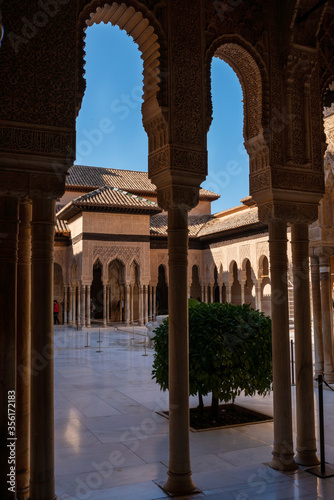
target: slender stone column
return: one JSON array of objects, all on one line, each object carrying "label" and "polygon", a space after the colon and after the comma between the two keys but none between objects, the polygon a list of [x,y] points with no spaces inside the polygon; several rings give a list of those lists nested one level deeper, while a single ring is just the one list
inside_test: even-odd
[{"label": "slender stone column", "polygon": [[133,315],[134,305],[134,286],[132,285],[130,285],[130,323],[132,324],[134,321]]},{"label": "slender stone column", "polygon": [[80,327],[81,325],[81,289],[80,284],[79,282],[77,289],[77,326]]},{"label": "slender stone column", "polygon": [[204,286],[201,286],[201,301],[204,302],[205,300],[205,293]]},{"label": "slender stone column", "polygon": [[232,297],[232,285],[229,281],[227,284],[226,282],[226,302],[231,303]]},{"label": "slender stone column", "polygon": [[222,286],[220,285],[218,286],[219,290],[219,303],[222,303]]},{"label": "slender stone column", "polygon": [[143,301],[143,285],[138,285],[139,301],[139,326],[143,326],[144,322],[144,318]]},{"label": "slender stone column", "polygon": [[286,223],[273,221],[269,225],[269,241],[271,272],[272,331],[273,359],[273,380],[274,388],[273,392],[274,414],[274,443],[273,458],[270,464],[272,468],[279,470],[295,470],[297,466],[293,458],[292,417],[290,367],[289,341],[288,289],[286,280],[287,268],[287,230]]},{"label": "slender stone column", "polygon": [[17,381],[16,404],[16,435],[17,441],[16,460],[17,482],[17,498],[20,500],[26,500],[29,495],[30,467],[29,441],[30,429],[30,360],[31,352],[30,348],[31,334],[30,320],[31,294],[31,224],[32,209],[31,202],[27,200],[22,200],[20,204],[19,216],[20,216],[19,234],[17,287],[18,291],[17,298]]},{"label": "slender stone column", "polygon": [[129,326],[130,324],[130,285],[125,285],[125,320],[126,326]]},{"label": "slender stone column", "polygon": [[31,500],[43,499],[56,500],[55,490],[54,467],[54,394],[53,339],[53,269],[55,210],[55,201],[47,199],[35,199],[33,203],[32,228],[32,270],[31,275],[32,287],[31,291],[32,307],[31,349],[32,353],[31,362],[32,373],[31,380],[31,446],[30,451],[31,471],[30,496]]},{"label": "slender stone column", "polygon": [[76,326],[77,322],[77,318],[76,301],[76,286],[74,286],[73,289],[73,293],[72,297],[73,301],[72,310],[72,325],[75,326]]},{"label": "slender stone column", "polygon": [[152,287],[153,286],[149,285],[149,321],[152,321],[153,317],[153,302],[152,291]]},{"label": "slender stone column", "polygon": [[318,375],[323,375],[324,371],[324,353],[323,346],[322,325],[321,302],[320,282],[319,259],[316,257],[311,257],[311,272],[312,294],[313,316],[314,343],[315,349],[315,371],[314,378],[317,379]]},{"label": "slender stone column", "polygon": [[261,282],[259,279],[255,284],[255,293],[256,309],[261,311],[262,309],[262,305],[261,286]]},{"label": "slender stone column", "polygon": [[103,285],[103,326],[106,327],[107,325],[107,304],[106,289],[106,285]]},{"label": "slender stone column", "polygon": [[110,304],[109,285],[107,285],[106,290],[106,322],[109,323],[110,319]]},{"label": "slender stone column", "polygon": [[170,411],[169,430],[170,446],[168,480],[164,487],[170,493],[186,494],[196,489],[191,477],[189,438],[189,358],[188,333],[187,269],[188,239],[188,213],[186,209],[174,208],[168,210],[168,240],[169,262],[169,399]]},{"label": "slender stone column", "polygon": [[68,307],[67,305],[68,301],[68,285],[64,285],[64,301],[63,318],[63,324],[66,325],[67,325],[68,319],[67,313]]},{"label": "slender stone column", "polygon": [[81,323],[84,328],[86,325],[86,313],[85,309],[86,301],[86,287],[85,285],[81,285]]},{"label": "slender stone column", "polygon": [[327,383],[334,383],[333,345],[332,320],[332,303],[330,285],[330,260],[328,255],[321,255],[319,260],[320,268],[319,266],[320,274],[321,298],[322,326],[323,330],[324,367],[324,376]]},{"label": "slender stone column", "polygon": [[70,291],[69,298],[69,315],[68,322],[69,326],[72,326],[73,324],[73,288],[70,284],[69,289],[69,293]]},{"label": "slender stone column", "polygon": [[211,303],[214,303],[215,301],[215,287],[213,284],[211,287]]},{"label": "slender stone column", "polygon": [[0,416],[1,420],[0,433],[0,441],[2,448],[0,455],[0,469],[1,473],[0,490],[0,498],[6,499],[10,499],[14,498],[13,494],[8,491],[7,476],[10,471],[8,462],[9,450],[6,445],[14,442],[6,440],[9,436],[8,431],[8,397],[12,398],[10,402],[15,402],[16,380],[16,346],[17,324],[17,270],[18,248],[19,208],[18,198],[13,197],[0,197],[0,333],[0,379],[1,383],[0,402]]},{"label": "slender stone column", "polygon": [[87,320],[86,325],[88,328],[91,327],[91,300],[90,293],[91,285],[87,285],[86,306],[86,314]]},{"label": "slender stone column", "polygon": [[148,285],[144,285],[144,322],[145,324],[148,323]]},{"label": "slender stone column", "polygon": [[242,305],[245,304],[245,292],[246,280],[241,280],[241,303]]},{"label": "slender stone column", "polygon": [[208,303],[208,287],[206,284],[204,287],[204,302],[207,303]]},{"label": "slender stone column", "polygon": [[153,319],[155,322],[156,318],[156,286],[154,286],[152,287],[153,293]]},{"label": "slender stone column", "polygon": [[309,276],[309,246],[308,223],[292,225],[292,238],[291,242],[292,248],[293,275],[294,291],[294,308],[295,342],[296,382],[296,402],[297,424],[297,454],[295,459],[297,463],[306,466],[317,465],[319,461],[316,455],[315,421],[314,410],[314,397],[312,351],[311,326],[310,301]]}]

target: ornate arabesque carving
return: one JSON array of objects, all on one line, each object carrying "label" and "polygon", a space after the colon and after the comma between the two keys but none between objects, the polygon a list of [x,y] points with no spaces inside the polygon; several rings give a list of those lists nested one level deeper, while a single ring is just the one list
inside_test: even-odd
[{"label": "ornate arabesque carving", "polygon": [[165,170],[191,172],[202,174],[207,174],[207,153],[173,146],[174,145],[168,145],[154,152],[150,153],[149,157],[148,166],[149,175],[151,176],[156,174]]},{"label": "ornate arabesque carving", "polygon": [[267,223],[271,221],[280,221],[292,223],[310,223],[316,220],[318,216],[318,204],[312,204],[281,202],[271,202],[260,205],[258,208],[259,219],[263,222]]},{"label": "ornate arabesque carving", "polygon": [[96,245],[93,249],[93,262],[98,258],[104,266],[106,264],[115,258],[118,258],[128,266],[134,259],[138,262],[140,261],[140,251],[139,247],[117,246],[108,246]]},{"label": "ornate arabesque carving", "polygon": [[[202,43],[200,18],[198,14],[198,4],[194,2],[181,2],[177,0],[169,0],[170,28],[169,44],[170,54],[170,75],[173,92],[171,96],[171,114],[173,118],[173,126],[171,130],[171,142],[180,144],[195,145],[205,145],[204,134],[203,98],[201,90],[203,85],[202,72]],[[178,4],[175,8],[173,3]],[[189,23],[190,18],[193,22]]]},{"label": "ornate arabesque carving", "polygon": [[158,187],[158,194],[157,199],[159,207],[163,208],[165,210],[176,208],[184,208],[188,210],[192,208],[198,204],[199,198],[199,188],[195,187],[183,186],[170,186],[160,189]]},{"label": "ornate arabesque carving", "polygon": [[[74,65],[76,45],[76,2],[55,2],[57,11],[55,15],[50,14],[50,9],[42,7],[46,2],[33,1],[24,3],[24,14],[21,0],[13,0],[2,6],[3,23],[6,27],[6,36],[4,37],[0,53],[0,66],[7,69],[2,72],[2,79],[0,89],[0,115],[8,121],[34,125],[36,133],[39,125],[55,126],[74,130],[75,126],[75,65]],[[36,145],[37,151],[39,142],[36,137]]]}]

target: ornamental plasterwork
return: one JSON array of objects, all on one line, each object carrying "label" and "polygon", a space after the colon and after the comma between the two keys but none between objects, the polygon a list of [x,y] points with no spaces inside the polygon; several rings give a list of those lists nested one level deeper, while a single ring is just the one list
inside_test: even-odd
[{"label": "ornamental plasterwork", "polygon": [[140,259],[140,251],[138,247],[113,246],[106,247],[101,245],[97,246],[94,246],[93,253],[93,261],[99,258],[102,264],[107,264],[111,259],[118,258],[126,264],[130,264],[133,259],[136,259],[139,263]]}]

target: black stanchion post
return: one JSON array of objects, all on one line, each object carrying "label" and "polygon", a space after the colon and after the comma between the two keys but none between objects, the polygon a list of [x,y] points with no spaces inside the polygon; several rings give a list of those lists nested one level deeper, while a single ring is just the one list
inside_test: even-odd
[{"label": "black stanchion post", "polygon": [[334,476],[334,469],[328,467],[326,472],[325,457],[325,449],[324,426],[323,399],[323,378],[320,374],[317,379],[318,383],[318,389],[319,411],[319,423],[320,445],[320,452],[321,462],[320,466],[318,466],[305,470],[308,472],[321,478],[332,477]]},{"label": "black stanchion post", "polygon": [[322,375],[318,375],[318,386],[319,408],[319,417],[320,439],[320,444],[321,466],[321,473],[324,474],[325,472],[325,453],[324,430],[324,426],[323,403],[323,380]]},{"label": "black stanchion post", "polygon": [[294,344],[292,338],[290,342],[291,348],[291,375],[292,385],[295,385],[294,374]]}]

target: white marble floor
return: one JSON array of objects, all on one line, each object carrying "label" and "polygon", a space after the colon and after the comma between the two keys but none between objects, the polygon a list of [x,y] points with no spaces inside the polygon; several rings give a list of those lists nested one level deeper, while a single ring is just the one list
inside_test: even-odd
[{"label": "white marble floor", "polygon": [[[143,337],[132,331],[117,331],[112,328],[101,329],[103,353],[98,353],[98,328],[89,329],[89,347],[84,347],[87,343],[87,331],[56,326],[55,331],[55,437],[56,489],[59,500],[156,500],[168,497],[159,486],[165,482],[168,468],[168,421],[156,412],[168,408],[168,395],[161,392],[151,377],[153,350],[148,348],[145,356]],[[191,453],[193,478],[201,493],[188,497],[192,499],[229,500],[297,500],[334,499],[334,478],[319,479],[300,468],[294,475],[274,471],[266,465],[271,459],[273,436],[273,423],[264,423],[234,428],[196,433],[191,432]],[[326,461],[334,466],[334,393],[326,390],[324,396],[326,451]],[[272,414],[272,396],[265,397],[239,397],[237,403]],[[197,398],[191,398],[191,405],[197,406]]]}]

